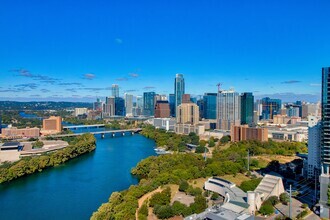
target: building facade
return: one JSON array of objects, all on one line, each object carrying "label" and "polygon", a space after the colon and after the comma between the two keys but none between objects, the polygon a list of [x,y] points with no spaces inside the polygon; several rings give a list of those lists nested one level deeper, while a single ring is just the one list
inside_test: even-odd
[{"label": "building facade", "polygon": [[231,126],[234,125],[240,125],[241,119],[241,108],[240,95],[232,89],[233,90],[227,90],[219,91],[217,97],[217,128],[221,130],[230,130]]},{"label": "building facade", "polygon": [[87,114],[88,110],[87,108],[75,108],[75,114],[74,112],[75,116],[76,117],[79,115]]},{"label": "building facade", "polygon": [[170,116],[174,117],[175,115],[175,107],[176,109],[175,102],[175,94],[169,94],[169,98],[170,112]]},{"label": "building facade", "polygon": [[203,97],[203,112],[202,110],[203,116],[201,116],[205,119],[216,119],[217,104],[217,93],[205,93]]},{"label": "building facade", "polygon": [[156,102],[155,111],[155,118],[169,118],[170,116],[170,107],[168,101],[158,101]]},{"label": "building facade", "polygon": [[[182,103],[182,97],[184,93],[185,95],[185,82],[182,74],[176,74],[174,86],[175,104],[175,111],[176,111],[178,106]],[[176,112],[175,113],[176,115]]]},{"label": "building facade", "polygon": [[112,84],[111,91],[111,95],[116,98],[117,97],[119,97],[119,86],[116,84]]},{"label": "building facade", "polygon": [[125,110],[126,116],[133,116],[133,95],[125,93],[124,95],[125,103]]},{"label": "building facade", "polygon": [[147,116],[154,116],[155,104],[155,96],[156,96],[155,92],[144,92],[143,97],[143,114]]},{"label": "building facade", "polygon": [[118,116],[125,116],[126,112],[125,114],[125,100],[123,98],[119,97],[115,97],[115,115]]},{"label": "building facade", "polygon": [[308,156],[307,165],[308,163],[307,172],[307,177],[310,179],[320,175],[320,161],[321,157],[320,152],[321,129],[321,123],[319,122],[319,118],[315,116],[308,116]]},{"label": "building facade", "polygon": [[235,142],[243,141],[248,140],[255,140],[263,142],[268,141],[268,130],[267,128],[249,127],[247,126],[249,125],[242,125],[240,126],[232,126],[231,131],[231,140]]},{"label": "building facade", "polygon": [[104,110],[104,116],[110,117],[115,115],[115,97],[106,97],[106,100]]},{"label": "building facade", "polygon": [[254,121],[253,122],[254,114],[254,97],[252,93],[248,92],[241,94],[241,124],[245,124],[252,125]]},{"label": "building facade", "polygon": [[26,127],[28,128],[25,128],[19,129],[15,127],[11,127],[9,128],[2,128],[1,131],[2,138],[21,138],[25,137],[30,138],[35,138],[40,136],[40,129],[36,127],[32,128]]},{"label": "building facade", "polygon": [[51,116],[50,118],[46,119],[43,120],[43,130],[48,131],[58,132],[58,133],[62,131],[62,118],[59,116]]},{"label": "building facade", "polygon": [[261,99],[262,109],[262,119],[266,120],[273,119],[273,116],[279,114],[280,114],[281,106],[281,100],[279,99],[271,99],[268,97]]},{"label": "building facade", "polygon": [[177,108],[177,113],[176,118],[177,124],[186,124],[195,125],[199,123],[199,110],[198,106],[194,103],[181,103]]}]

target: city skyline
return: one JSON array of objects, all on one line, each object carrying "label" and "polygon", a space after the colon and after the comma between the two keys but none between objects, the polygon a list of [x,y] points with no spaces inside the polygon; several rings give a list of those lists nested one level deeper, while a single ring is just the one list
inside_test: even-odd
[{"label": "city skyline", "polygon": [[[111,94],[111,84],[119,84],[120,96],[126,93],[141,95],[145,92],[153,91],[160,94],[174,94],[173,79],[178,72],[184,75],[187,93],[194,95],[201,95],[218,91],[216,85],[220,81],[225,89],[233,88],[240,93],[252,91],[257,100],[263,97],[277,98],[287,101],[303,100],[317,102],[320,98],[321,78],[319,74],[322,67],[329,66],[329,53],[330,46],[327,42],[328,33],[326,11],[330,3],[325,1],[299,3],[282,1],[252,4],[241,2],[211,1],[202,3],[192,2],[188,4],[171,1],[167,3],[144,1],[145,4],[127,1],[96,4],[84,0],[78,7],[74,3],[62,2],[33,3],[9,1],[4,3],[0,15],[2,29],[0,51],[0,100],[28,101],[32,100],[79,101],[93,101],[98,97],[103,99]],[[76,6],[78,10],[70,9]]]}]

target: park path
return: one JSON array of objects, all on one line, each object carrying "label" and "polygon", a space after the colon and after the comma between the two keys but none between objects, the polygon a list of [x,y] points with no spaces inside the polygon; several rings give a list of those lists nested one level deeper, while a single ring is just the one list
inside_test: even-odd
[{"label": "park path", "polygon": [[138,219],[138,212],[139,208],[143,205],[144,201],[146,201],[148,199],[154,194],[158,192],[160,192],[163,190],[160,187],[142,196],[138,201],[138,208],[137,208],[135,216],[136,216],[136,219]]}]

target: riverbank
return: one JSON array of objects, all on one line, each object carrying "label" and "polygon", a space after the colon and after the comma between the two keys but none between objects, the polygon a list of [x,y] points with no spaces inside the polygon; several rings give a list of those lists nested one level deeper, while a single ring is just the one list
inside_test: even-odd
[{"label": "riverbank", "polygon": [[7,182],[18,178],[23,176],[32,174],[38,171],[40,172],[45,169],[62,164],[71,159],[92,151],[96,149],[96,142],[95,137],[91,134],[85,134],[76,138],[70,145],[65,148],[61,149],[49,154],[45,153],[41,156],[25,157],[16,162],[12,163],[6,163],[0,166],[0,183]]}]

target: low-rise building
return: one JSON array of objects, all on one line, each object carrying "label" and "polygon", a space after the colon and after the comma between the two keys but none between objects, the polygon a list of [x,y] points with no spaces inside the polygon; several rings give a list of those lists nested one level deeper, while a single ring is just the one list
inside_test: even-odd
[{"label": "low-rise building", "polygon": [[40,129],[36,127],[32,128],[27,127],[25,128],[19,129],[16,127],[11,127],[7,128],[2,128],[1,131],[2,138],[7,138],[11,139],[16,138],[35,138],[40,136]]},{"label": "low-rise building", "polygon": [[43,126],[42,133],[45,134],[49,134],[60,133],[62,130],[62,118],[59,116],[51,116],[50,118],[46,119],[43,120]]},{"label": "low-rise building", "polygon": [[262,142],[267,141],[268,141],[268,130],[267,128],[257,127],[249,127],[248,125],[234,126],[234,124],[231,128],[231,140],[235,142],[247,140],[257,140]]}]

